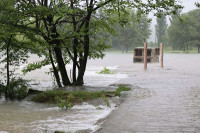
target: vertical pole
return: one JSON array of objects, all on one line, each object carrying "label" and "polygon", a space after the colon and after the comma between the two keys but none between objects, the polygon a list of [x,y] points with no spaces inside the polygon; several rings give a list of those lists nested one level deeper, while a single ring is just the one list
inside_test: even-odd
[{"label": "vertical pole", "polygon": [[163,68],[163,43],[161,43],[160,46],[160,63],[161,61],[160,67]]},{"label": "vertical pole", "polygon": [[145,41],[144,46],[144,70],[147,70],[147,43]]}]

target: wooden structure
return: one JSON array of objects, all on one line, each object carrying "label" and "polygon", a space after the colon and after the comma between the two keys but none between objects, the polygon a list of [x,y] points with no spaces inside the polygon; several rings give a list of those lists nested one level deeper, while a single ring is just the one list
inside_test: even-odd
[{"label": "wooden structure", "polygon": [[[159,62],[160,48],[147,48],[147,62]],[[133,62],[144,62],[144,47],[138,47],[134,49],[134,55]]]}]

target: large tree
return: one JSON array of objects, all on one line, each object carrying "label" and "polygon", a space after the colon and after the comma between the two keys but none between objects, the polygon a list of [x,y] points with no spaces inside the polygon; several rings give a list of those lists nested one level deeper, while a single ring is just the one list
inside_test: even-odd
[{"label": "large tree", "polygon": [[[16,81],[16,80],[15,67],[18,67],[20,64],[25,63],[28,57],[28,54],[30,47],[31,42],[27,41],[23,41],[26,35],[26,38],[32,37],[31,32],[32,28],[27,28],[23,26],[19,26],[18,23],[25,17],[19,13],[19,8],[16,8],[16,2],[11,0],[2,0],[0,3],[0,63],[2,72],[0,70],[1,78],[5,76],[5,80],[3,79],[2,78],[0,82],[1,86],[0,90],[1,89],[3,88],[2,85],[4,86],[5,97],[8,98],[9,96],[9,98],[13,97],[14,93],[14,87],[11,87],[12,82]],[[22,37],[22,34],[24,38],[20,38]]]},{"label": "large tree", "polygon": [[180,18],[176,18],[172,23],[170,27],[168,29],[169,41],[170,43],[173,47],[174,48],[186,51],[187,50],[191,47],[197,46],[198,48],[199,53],[200,51],[200,30],[199,32],[200,26],[199,22],[200,20],[200,9],[196,9],[196,10],[191,11],[187,13],[182,14],[181,13]]},{"label": "large tree", "polygon": [[[32,36],[36,39],[41,42],[35,48],[39,50],[35,51],[38,54],[43,54],[46,58],[42,62],[38,63],[29,64],[27,68],[24,72],[27,72],[41,67],[48,64],[52,65],[53,72],[57,82],[58,86],[77,85],[84,85],[83,79],[86,68],[88,58],[96,58],[103,57],[102,51],[106,49],[108,45],[105,45],[105,39],[99,36],[103,31],[108,32],[112,31],[112,24],[114,24],[116,19],[120,19],[122,23],[126,23],[126,11],[132,9],[137,9],[138,15],[144,14],[148,14],[152,10],[156,10],[161,13],[164,10],[169,13],[174,13],[174,11],[181,7],[173,0],[171,1],[167,0],[157,1],[152,0],[145,2],[140,1],[104,0],[53,0],[13,0],[11,1],[16,2],[15,6],[23,18],[20,18],[18,23],[14,26],[21,27],[26,27],[26,29],[31,29]],[[72,70],[72,80],[69,79],[69,75],[65,66],[66,64],[70,63],[71,61],[73,65]],[[117,12],[119,15],[113,17],[113,13]],[[103,15],[101,15],[97,12],[101,9]],[[34,49],[30,50],[34,52]]]}]

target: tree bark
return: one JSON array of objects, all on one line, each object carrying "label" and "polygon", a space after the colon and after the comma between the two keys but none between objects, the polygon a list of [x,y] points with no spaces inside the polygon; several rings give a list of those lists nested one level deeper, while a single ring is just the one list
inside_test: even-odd
[{"label": "tree bark", "polygon": [[7,57],[6,61],[6,65],[7,77],[7,87],[8,87],[6,91],[5,89],[5,97],[7,100],[8,96],[8,91],[10,88],[10,72],[9,68],[10,64],[10,58],[9,54],[10,48],[10,44],[11,38],[10,40],[9,38],[8,43],[6,47],[6,57]]},{"label": "tree bark", "polygon": [[80,65],[79,71],[76,83],[74,84],[77,85],[83,85],[84,83],[83,78],[86,68],[87,61],[89,53],[89,43],[90,45],[89,36],[89,29],[91,14],[93,12],[89,12],[88,15],[85,25],[84,29],[85,27],[84,34],[85,34],[84,37],[84,51],[83,60],[81,60]]},{"label": "tree bark", "polygon": [[58,44],[55,48],[54,46],[54,51],[56,56],[56,60],[58,64],[59,69],[60,71],[63,84],[65,86],[71,85],[71,83],[68,77],[67,72],[66,70],[64,61],[62,56],[62,52],[61,48],[58,47]]},{"label": "tree bark", "polygon": [[6,67],[7,71],[7,86],[11,85],[10,84],[10,75],[9,64],[10,66],[9,62],[10,58],[9,54],[10,42],[11,41],[9,41],[6,48],[6,54],[7,58],[6,63],[7,63]]},{"label": "tree bark", "polygon": [[56,67],[55,66],[52,55],[52,51],[50,50],[49,50],[49,56],[51,63],[51,64],[53,68],[53,72],[57,83],[58,87],[62,87],[60,80],[60,77]]},{"label": "tree bark", "polygon": [[[77,51],[78,41],[77,37],[75,35],[73,42],[73,49],[74,57],[72,57],[73,59],[73,69],[72,73],[73,81],[73,85],[76,81],[76,72],[77,68],[76,70],[77,67],[76,67],[78,63],[77,59],[78,55]],[[72,16],[73,26],[74,31],[77,31],[77,24],[75,16]],[[70,0],[71,4],[70,5],[71,9],[75,10],[74,9],[74,1],[72,0]]]},{"label": "tree bark", "polygon": [[77,60],[77,49],[78,41],[75,37],[73,47],[74,54],[73,63],[73,83],[77,82],[76,81],[76,64],[78,63]]}]

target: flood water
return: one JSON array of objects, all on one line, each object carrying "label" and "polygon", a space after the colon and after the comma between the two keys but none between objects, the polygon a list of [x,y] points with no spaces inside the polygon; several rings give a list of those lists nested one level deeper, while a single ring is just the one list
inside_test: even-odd
[{"label": "flood water", "polygon": [[[198,84],[200,75],[200,71],[197,70],[200,68],[200,62],[198,61],[200,58],[200,54],[164,54],[164,69],[160,69],[160,63],[154,63],[148,64],[148,70],[145,72],[143,69],[143,64],[137,63],[132,62],[133,58],[133,54],[123,54],[107,53],[104,59],[93,60],[89,60],[85,77],[85,85],[92,87],[109,87],[110,84],[121,83],[129,83],[138,86],[147,88],[155,88],[161,82],[160,80],[164,75],[165,77],[162,82],[162,88],[169,88],[169,83],[167,79],[173,77],[174,85],[177,86],[176,81],[177,80],[179,84],[184,83],[186,78],[192,81],[187,87],[196,87]],[[29,101],[24,100],[20,102],[19,101],[7,102],[2,98],[0,100],[0,132],[19,133],[25,133],[52,132],[56,130],[75,132],[75,131],[85,129],[89,129],[93,131],[97,129],[99,126],[94,124],[101,118],[105,117],[115,108],[115,104],[113,103],[111,109],[105,106],[101,106],[102,110],[97,110],[95,106],[86,102],[81,105],[75,105],[72,109],[66,110],[62,110],[54,105],[40,104],[33,103]],[[50,66],[46,66],[41,69],[27,74],[25,77],[35,81],[32,83],[41,83],[38,85],[33,85],[34,88],[40,90],[45,90],[52,89],[53,84],[52,83],[53,79],[51,75],[46,74],[44,73],[49,71]],[[105,75],[96,74],[105,67],[106,67],[115,72],[117,74]],[[30,62],[40,60],[33,56]],[[152,74],[153,75],[158,77],[158,84],[155,77],[151,79]],[[69,74],[71,66],[69,64],[67,67]],[[23,65],[17,70],[20,71],[26,65]],[[146,82],[144,82],[144,76],[149,80]],[[171,73],[167,78],[166,73]],[[130,79],[129,76],[136,77]]]}]

